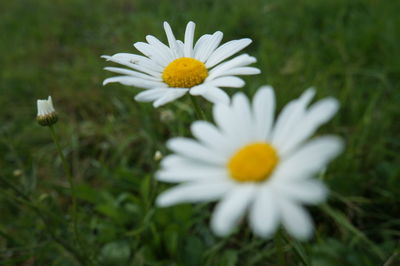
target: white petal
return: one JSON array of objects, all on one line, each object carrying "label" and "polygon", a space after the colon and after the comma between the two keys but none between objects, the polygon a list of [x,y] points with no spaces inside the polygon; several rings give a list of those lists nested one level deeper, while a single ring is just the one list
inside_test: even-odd
[{"label": "white petal", "polygon": [[269,86],[263,86],[258,90],[253,99],[253,110],[254,120],[255,130],[254,128],[255,139],[258,141],[265,141],[268,139],[271,129],[274,117],[275,107],[275,97],[273,88]]},{"label": "white petal", "polygon": [[293,135],[284,142],[280,148],[280,153],[284,156],[288,154],[300,144],[308,138],[323,124],[327,122],[332,118],[339,108],[339,104],[337,100],[333,98],[327,98],[317,102],[311,106],[304,116],[304,117],[293,130]]},{"label": "white petal", "polygon": [[197,96],[207,92],[207,91],[211,88],[209,87],[214,88],[214,86],[210,86],[210,84],[208,83],[206,84],[202,83],[202,84],[195,86],[191,88],[190,89],[190,94],[193,95]]},{"label": "white petal", "polygon": [[185,33],[184,48],[184,56],[187,57],[193,57],[193,42],[195,27],[195,22],[194,24],[191,20],[187,25]]},{"label": "white petal", "polygon": [[308,177],[323,169],[327,164],[330,161],[342,151],[343,147],[343,143],[340,138],[333,136],[325,136],[323,137],[319,137],[305,144],[292,154],[287,156],[286,158],[281,158],[281,162],[273,175],[280,179],[299,179]]},{"label": "white petal", "polygon": [[192,124],[191,129],[192,134],[200,141],[205,145],[216,152],[226,156],[230,156],[231,150],[230,144],[220,130],[210,123],[205,121],[197,121]]},{"label": "white petal", "polygon": [[170,154],[163,158],[160,164],[163,169],[179,167],[181,167],[182,165],[189,164],[191,167],[194,163],[196,166],[200,163],[197,161],[191,160],[187,158],[183,157],[179,155],[174,154]]},{"label": "white petal", "polygon": [[238,185],[232,190],[224,196],[224,197],[217,205],[212,216],[211,223],[212,229],[216,235],[221,236],[225,236],[229,234],[232,230],[238,223],[240,218],[244,216],[246,210],[251,203],[257,190],[256,184],[249,183],[245,184]]},{"label": "white petal", "polygon": [[245,83],[244,82],[243,80],[237,77],[233,76],[223,76],[225,77],[220,77],[213,80],[208,83],[211,85],[217,87],[226,87],[239,88],[243,87]]},{"label": "white petal", "polygon": [[235,133],[241,144],[247,143],[253,141],[253,133],[251,129],[253,126],[253,122],[252,115],[248,98],[241,92],[234,94],[232,101],[232,109],[235,114],[236,122],[236,128]]},{"label": "white petal", "polygon": [[183,96],[188,90],[189,89],[181,88],[168,88],[168,92],[162,97],[156,100],[153,104],[154,107],[157,108],[165,104],[173,101]]},{"label": "white petal", "polygon": [[161,163],[161,169],[156,175],[158,180],[162,181],[175,183],[180,182],[184,182],[198,180],[205,180],[209,179],[213,182],[217,180],[222,181],[232,182],[232,179],[228,175],[225,166],[216,166],[208,163],[195,160],[175,154],[172,154],[165,157],[164,158]]},{"label": "white petal", "polygon": [[127,57],[127,54],[115,54],[117,55],[109,56],[103,56],[101,57],[106,59],[106,60],[114,62],[148,74],[157,78],[161,78],[161,73],[163,70],[163,68],[150,59],[142,56],[130,54]]},{"label": "white petal", "polygon": [[53,112],[55,111],[52,99],[51,95],[50,97],[49,95],[47,100],[48,106],[50,111]]},{"label": "white petal", "polygon": [[176,42],[176,48],[177,48],[176,50],[178,58],[180,57],[184,57],[184,43],[182,41],[178,40]]},{"label": "white petal", "polygon": [[140,88],[149,88],[147,89],[156,88],[160,88],[167,87],[167,85],[161,82],[147,80],[145,79],[137,78],[129,76],[115,76],[117,77],[112,77],[107,79],[103,81],[103,85],[105,85],[109,83],[118,82],[124,85],[130,86],[134,86]]},{"label": "white petal", "polygon": [[38,112],[37,115],[39,116],[43,116],[48,115],[55,112],[55,111],[52,100],[51,95],[50,97],[49,95],[47,100],[37,100],[37,108]]},{"label": "white petal", "polygon": [[198,39],[195,45],[193,50],[194,52],[194,58],[197,59],[198,59],[199,49],[201,49],[203,46],[208,44],[210,39],[213,36],[209,34],[204,34]]},{"label": "white petal", "polygon": [[236,133],[238,125],[237,120],[235,116],[235,112],[231,108],[231,107],[224,104],[215,104],[213,110],[213,115],[215,123],[217,124],[221,131],[225,136],[230,143],[231,148],[232,147],[233,151],[237,149],[238,147],[242,146],[241,140]]},{"label": "white petal", "polygon": [[253,75],[260,74],[261,72],[258,68],[252,67],[238,67],[234,68],[227,70],[220,74],[220,76],[226,76],[243,75]]},{"label": "white petal", "polygon": [[220,104],[218,103],[225,104],[229,104],[230,99],[229,98],[229,97],[224,91],[219,88],[215,87],[209,87],[209,89],[205,92],[201,94],[202,97],[215,104]]},{"label": "white petal", "polygon": [[206,42],[201,43],[201,46],[199,43],[198,49],[195,50],[195,58],[202,62],[206,62],[207,60],[214,51],[217,48],[221,41],[223,37],[223,33],[219,31],[218,31],[214,33],[214,34],[210,36]]},{"label": "white petal", "polygon": [[274,182],[273,186],[275,190],[280,192],[278,193],[285,196],[284,197],[306,204],[317,204],[325,201],[328,194],[328,191],[324,184],[319,180],[313,179],[306,179],[306,180],[282,182]]},{"label": "white petal", "polygon": [[280,198],[278,202],[279,202],[280,210],[281,212],[283,225],[290,235],[300,240],[305,240],[309,239],[312,235],[313,231],[313,223],[311,218],[308,213],[304,208],[289,200],[288,199]]},{"label": "white petal", "polygon": [[252,42],[251,39],[245,38],[243,39],[230,41],[222,45],[213,52],[210,56],[206,62],[206,68],[210,68],[221,62],[236,53],[243,49],[247,46]]},{"label": "white petal", "polygon": [[152,76],[139,72],[127,69],[114,67],[106,67],[103,69],[116,73],[126,75],[139,78],[145,79],[153,81],[162,81],[162,79],[160,78],[156,78]]},{"label": "white petal", "polygon": [[206,182],[204,183],[187,183],[176,186],[160,194],[156,200],[156,204],[160,207],[165,207],[177,204],[186,202],[191,203],[197,202],[212,201],[216,200],[220,198],[229,191],[233,187],[232,183],[224,182]]},{"label": "white petal", "polygon": [[137,65],[157,72],[161,72],[163,71],[163,67],[159,65],[153,60],[147,57],[135,54],[125,53],[116,53],[118,54],[114,54],[111,58],[129,62],[135,65]]},{"label": "white petal", "polygon": [[262,186],[259,190],[254,201],[254,203],[250,210],[249,219],[250,224],[254,233],[260,237],[266,238],[271,236],[276,230],[280,219],[278,207],[275,201],[275,196],[273,191],[267,186]]},{"label": "white petal", "polygon": [[150,45],[152,45],[155,51],[156,50],[157,51],[157,55],[164,59],[162,60],[169,63],[175,59],[175,58],[173,53],[170,48],[160,41],[155,37],[151,35],[147,35],[146,38],[146,39]]},{"label": "white petal", "polygon": [[168,91],[170,89],[166,88],[161,88],[157,89],[157,88],[155,89],[149,89],[142,92],[141,92],[135,96],[135,100],[141,102],[149,102],[154,101],[165,95]]},{"label": "white petal", "polygon": [[233,68],[243,66],[256,62],[256,58],[252,57],[247,54],[243,54],[241,55],[236,57],[217,66],[211,70],[208,77],[207,76],[207,80],[211,80],[215,78],[215,77],[224,76],[226,75],[225,72]]},{"label": "white petal", "polygon": [[167,147],[171,150],[185,157],[186,157],[215,165],[225,165],[227,159],[220,155],[215,153],[210,149],[191,139],[178,137],[172,139],[167,142]]},{"label": "white petal", "polygon": [[170,60],[167,60],[162,54],[159,50],[151,45],[144,42],[136,42],[135,44],[134,42],[134,47],[145,55],[152,59],[154,61],[158,64],[163,67],[167,66],[170,62]]},{"label": "white petal", "polygon": [[309,103],[315,94],[315,89],[308,89],[303,93],[299,99],[293,101],[286,105],[282,112],[279,116],[275,127],[272,134],[272,142],[274,146],[280,148],[289,137],[294,134],[293,130],[296,125],[301,122],[304,117],[306,108]]},{"label": "white petal", "polygon": [[176,40],[174,35],[170,26],[167,22],[164,22],[163,26],[166,33],[169,45],[170,48],[173,53],[174,58],[176,59],[178,57],[177,48]]},{"label": "white petal", "polygon": [[161,170],[155,174],[159,181],[175,183],[182,182],[194,181],[205,180],[209,180],[210,182],[214,182],[224,180],[228,180],[228,176],[225,168],[221,167],[215,167],[207,165],[202,167],[201,166],[193,167],[186,166],[182,166],[178,168],[167,170]]}]

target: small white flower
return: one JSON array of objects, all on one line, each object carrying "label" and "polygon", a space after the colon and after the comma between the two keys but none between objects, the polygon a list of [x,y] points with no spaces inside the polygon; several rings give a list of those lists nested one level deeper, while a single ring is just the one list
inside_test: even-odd
[{"label": "small white flower", "polygon": [[51,96],[50,97],[49,95],[47,100],[37,100],[37,120],[40,125],[44,126],[48,126],[52,125],[57,122],[58,118],[54,108]]},{"label": "small white flower", "polygon": [[206,34],[200,37],[193,46],[195,23],[188,22],[185,33],[184,41],[176,40],[169,24],[164,21],[164,27],[168,41],[169,47],[151,35],[146,36],[147,42],[135,42],[134,47],[146,56],[126,53],[119,53],[112,56],[102,56],[108,60],[123,65],[132,69],[109,67],[104,69],[123,75],[104,80],[103,85],[113,82],[118,82],[124,85],[147,89],[135,96],[136,101],[153,102],[154,107],[158,107],[181,97],[188,92],[192,95],[199,95],[214,103],[222,102],[229,103],[229,96],[219,87],[226,87],[239,88],[244,86],[244,81],[235,75],[247,75],[260,74],[260,69],[246,66],[257,61],[255,58],[245,54],[237,56],[227,61],[222,62],[251,44],[251,39],[245,38],[238,40],[233,40],[220,45],[223,35],[219,30],[213,34]]},{"label": "small white flower", "polygon": [[306,108],[316,92],[312,89],[305,91],[301,97],[288,103],[274,123],[275,97],[272,87],[266,86],[259,89],[251,105],[244,93],[238,93],[233,97],[231,105],[218,104],[214,106],[213,115],[217,126],[205,121],[197,121],[192,124],[191,131],[197,140],[185,138],[174,138],[168,141],[167,146],[175,153],[164,158],[161,163],[161,169],[156,175],[158,180],[181,184],[161,194],[157,199],[157,205],[163,207],[185,202],[219,201],[214,211],[211,221],[211,227],[216,234],[222,236],[229,234],[247,212],[250,226],[255,234],[262,237],[270,237],[276,230],[281,222],[291,236],[303,240],[309,238],[313,231],[313,221],[302,204],[316,204],[324,201],[327,195],[327,189],[321,181],[311,177],[326,167],[327,163],[341,152],[343,145],[341,139],[335,136],[324,136],[308,140],[320,126],[330,120],[337,111],[340,104],[333,98],[322,99],[308,108]]}]

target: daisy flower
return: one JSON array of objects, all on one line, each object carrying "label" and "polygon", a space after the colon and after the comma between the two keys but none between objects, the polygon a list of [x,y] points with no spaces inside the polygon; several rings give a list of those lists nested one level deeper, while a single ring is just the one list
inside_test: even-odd
[{"label": "daisy flower", "polygon": [[257,61],[255,58],[245,54],[240,55],[226,61],[224,61],[243,49],[251,43],[251,39],[246,38],[230,41],[220,45],[224,34],[218,31],[213,34],[206,34],[200,37],[193,46],[194,40],[195,23],[189,22],[186,27],[184,42],[176,39],[168,22],[163,22],[168,41],[168,46],[163,43],[155,37],[150,35],[146,36],[147,42],[137,42],[133,45],[142,55],[123,53],[119,53],[112,56],[102,56],[103,58],[130,68],[105,67],[106,70],[117,73],[122,75],[105,79],[103,85],[113,82],[118,82],[125,85],[146,89],[135,96],[135,100],[143,102],[153,102],[154,107],[158,107],[181,97],[188,92],[192,95],[199,95],[214,103],[222,102],[229,103],[229,96],[219,87],[226,87],[239,88],[244,86],[244,81],[235,75],[247,75],[260,74],[260,69],[246,66]]},{"label": "daisy flower", "polygon": [[196,140],[180,137],[169,140],[166,146],[175,153],[164,158],[161,163],[161,168],[156,175],[159,181],[181,183],[158,196],[156,202],[158,206],[163,207],[185,202],[219,201],[214,210],[211,220],[211,227],[215,234],[222,236],[229,234],[242,218],[247,214],[250,227],[255,234],[262,237],[270,237],[281,223],[292,237],[302,240],[308,239],[313,233],[313,221],[303,206],[305,204],[316,204],[324,201],[327,195],[327,189],[321,181],[311,177],[326,167],[327,163],[340,153],[343,145],[341,139],[335,136],[323,136],[309,139],[321,125],[330,120],[337,111],[339,104],[333,97],[321,100],[307,108],[315,93],[313,89],[306,90],[299,98],[288,103],[274,123],[275,98],[273,88],[266,86],[259,89],[255,95],[251,105],[243,93],[235,94],[230,105],[218,104],[214,106],[213,115],[216,125],[205,121],[197,121],[192,124],[191,131]]},{"label": "daisy flower", "polygon": [[50,97],[49,95],[47,100],[37,100],[37,116],[36,118],[39,124],[43,126],[50,126],[56,123],[58,119],[58,117],[54,108],[51,96]]}]

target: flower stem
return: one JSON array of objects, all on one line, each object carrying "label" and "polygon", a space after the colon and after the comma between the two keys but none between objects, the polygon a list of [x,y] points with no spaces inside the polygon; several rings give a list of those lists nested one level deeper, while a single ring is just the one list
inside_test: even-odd
[{"label": "flower stem", "polygon": [[198,118],[198,119],[207,121],[207,119],[204,113],[200,107],[198,103],[196,98],[193,96],[189,94],[188,94],[194,107],[194,109]]},{"label": "flower stem", "polygon": [[276,248],[278,254],[279,264],[280,266],[284,266],[288,265],[286,263],[283,244],[284,244],[283,234],[280,231],[276,234],[275,238],[275,242]]},{"label": "flower stem", "polygon": [[69,166],[63,153],[56,134],[53,126],[49,126],[51,134],[51,135],[56,146],[63,165],[65,171],[67,176],[68,181],[71,191],[72,205],[73,203],[72,209],[73,229],[76,241],[78,245],[78,246],[82,247],[79,234],[78,232],[77,217],[77,204],[75,192],[75,186],[71,170]]}]

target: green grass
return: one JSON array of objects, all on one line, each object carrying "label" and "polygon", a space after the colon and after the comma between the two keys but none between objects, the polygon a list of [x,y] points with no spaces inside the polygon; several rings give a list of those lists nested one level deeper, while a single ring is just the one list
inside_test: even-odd
[{"label": "green grass", "polygon": [[[184,205],[163,209],[154,209],[154,197],[168,185],[154,182],[153,174],[158,167],[152,156],[157,149],[167,154],[164,144],[171,136],[189,136],[188,128],[194,116],[188,98],[155,110],[151,105],[132,101],[137,89],[115,84],[102,87],[102,80],[112,75],[101,69],[108,65],[99,55],[135,51],[131,43],[144,40],[145,35],[152,34],[166,41],[161,22],[168,21],[181,39],[188,20],[197,22],[196,36],[220,30],[224,32],[224,40],[249,37],[254,40],[246,52],[257,57],[261,75],[246,78],[245,94],[252,95],[260,85],[272,84],[276,89],[279,108],[310,86],[317,87],[317,98],[333,96],[340,100],[341,108],[337,116],[317,132],[342,135],[346,142],[346,150],[327,170],[323,177],[332,191],[327,205],[310,208],[316,224],[315,238],[302,244],[289,238],[285,246],[288,265],[399,265],[400,247],[400,159],[399,120],[400,114],[400,28],[400,1],[353,0],[251,1],[151,1],[17,0],[0,2],[0,177],[10,183],[0,183],[0,265],[75,265],[91,256],[101,265],[277,265],[278,261],[273,241],[259,239],[253,236],[245,224],[231,237],[223,239],[214,236],[208,226],[212,205]],[[51,228],[55,237],[75,249],[69,213],[71,203],[67,180],[47,129],[35,124],[36,99],[52,95],[60,118],[56,128],[78,184],[80,233],[85,244],[76,254],[53,240],[44,229]],[[32,207],[32,203],[40,207],[46,221],[45,225]],[[160,117],[171,111],[174,115],[172,122],[165,122]],[[210,108],[210,104],[202,101],[204,108]],[[21,192],[16,194],[10,184]]]}]

